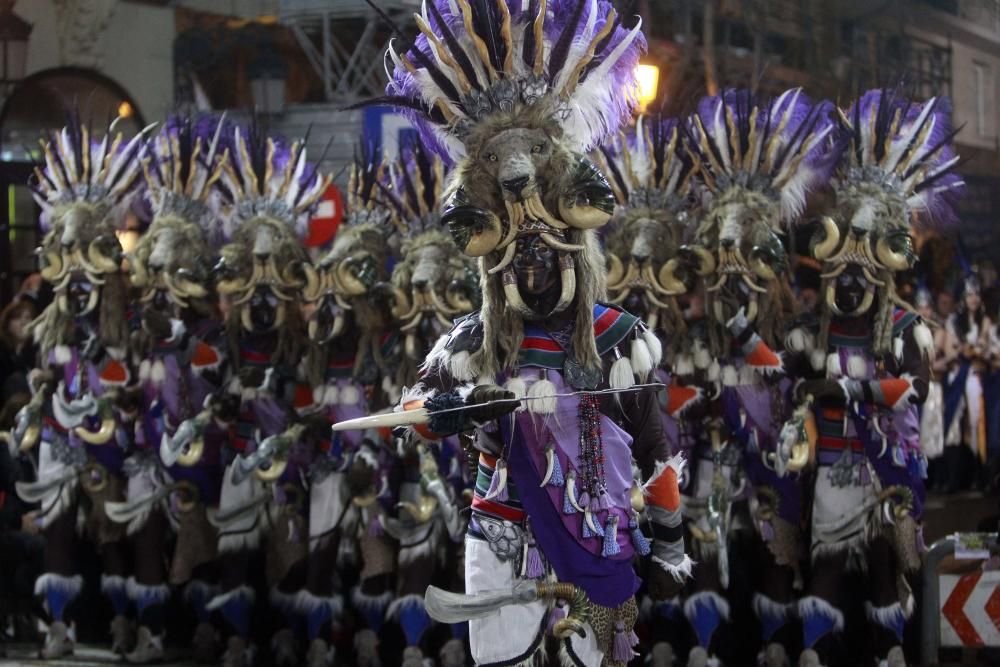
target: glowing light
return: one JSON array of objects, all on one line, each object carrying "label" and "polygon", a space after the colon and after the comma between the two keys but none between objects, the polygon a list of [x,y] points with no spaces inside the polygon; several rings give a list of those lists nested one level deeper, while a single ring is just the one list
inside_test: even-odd
[{"label": "glowing light", "polygon": [[659,74],[659,66],[648,64],[638,64],[636,72],[639,88],[638,98],[643,112],[650,103],[656,99],[657,93]]},{"label": "glowing light", "polygon": [[124,253],[130,253],[135,249],[140,237],[140,233],[136,230],[125,229],[115,232]]},{"label": "glowing light", "polygon": [[118,115],[122,118],[129,118],[134,114],[134,110],[131,104],[127,101],[122,101],[118,107]]}]

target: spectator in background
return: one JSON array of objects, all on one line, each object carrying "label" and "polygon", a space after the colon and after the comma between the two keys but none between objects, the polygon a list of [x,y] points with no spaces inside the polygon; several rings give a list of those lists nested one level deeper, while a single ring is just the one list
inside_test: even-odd
[{"label": "spectator in background", "polygon": [[955,311],[955,298],[948,290],[941,290],[936,297],[935,309],[939,318],[943,322],[947,322],[950,317]]},{"label": "spectator in background", "polygon": [[34,365],[34,357],[28,326],[38,313],[35,303],[28,298],[17,298],[0,311],[0,407],[17,394],[28,394],[27,374]]}]

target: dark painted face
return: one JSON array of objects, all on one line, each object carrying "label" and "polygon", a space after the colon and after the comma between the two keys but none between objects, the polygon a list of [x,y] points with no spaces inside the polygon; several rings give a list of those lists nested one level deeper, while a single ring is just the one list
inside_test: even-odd
[{"label": "dark painted face", "polygon": [[846,269],[836,278],[835,297],[837,306],[841,312],[850,313],[856,311],[862,302],[869,284],[865,278],[860,267],[852,266]]},{"label": "dark painted face", "polygon": [[279,299],[275,296],[271,290],[265,287],[258,287],[255,291],[249,302],[250,314],[250,319],[255,331],[262,332],[270,330],[274,325],[277,319],[277,311],[279,304]]},{"label": "dark painted face", "polygon": [[559,270],[557,253],[543,241],[539,235],[532,235],[518,241],[518,251],[513,262],[513,267],[518,279],[518,287],[523,297],[533,296],[537,297],[547,293],[559,287]]}]

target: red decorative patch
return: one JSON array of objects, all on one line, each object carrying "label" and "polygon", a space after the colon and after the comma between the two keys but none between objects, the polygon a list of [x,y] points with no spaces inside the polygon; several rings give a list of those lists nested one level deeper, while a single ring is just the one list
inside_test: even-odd
[{"label": "red decorative patch", "polygon": [[129,381],[129,373],[124,364],[119,361],[111,359],[106,363],[100,374],[100,378],[103,384],[111,386],[123,386]]},{"label": "red decorative patch", "polygon": [[688,408],[695,404],[701,396],[701,392],[697,388],[671,384],[667,389],[667,400],[666,413],[672,417],[676,417],[680,415]]},{"label": "red decorative patch", "polygon": [[214,347],[202,342],[198,342],[195,348],[191,362],[194,369],[214,368],[218,366],[221,360],[219,353]]},{"label": "red decorative patch", "polygon": [[296,384],[293,402],[293,407],[298,411],[306,410],[314,404],[313,392],[309,384]]},{"label": "red decorative patch", "polygon": [[645,491],[650,504],[672,511],[677,510],[680,506],[680,496],[676,471],[668,465],[659,476],[645,486]]},{"label": "red decorative patch", "polygon": [[782,364],[780,359],[763,341],[759,341],[755,347],[746,357],[746,363],[757,368],[781,368]]},{"label": "red decorative patch", "polygon": [[895,407],[911,388],[909,380],[896,378],[878,381],[887,407]]}]

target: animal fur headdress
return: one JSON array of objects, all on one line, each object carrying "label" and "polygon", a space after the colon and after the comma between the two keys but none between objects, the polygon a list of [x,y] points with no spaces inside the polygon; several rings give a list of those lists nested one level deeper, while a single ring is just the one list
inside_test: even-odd
[{"label": "animal fur headdress", "polygon": [[[44,167],[36,167],[31,187],[35,199],[42,208],[41,225],[46,234],[42,241],[40,273],[54,285],[56,297],[54,302],[32,326],[43,353],[70,339],[73,317],[97,312],[100,341],[107,347],[120,348],[125,344],[128,332],[125,316],[127,284],[121,272],[121,247],[115,235],[119,222],[112,212],[130,201],[140,168],[138,157],[142,147],[144,130],[128,141],[114,131],[114,122],[107,127],[102,138],[95,136],[90,126],[81,122],[78,113],[69,114],[68,125],[58,132],[50,132],[40,141],[45,161]],[[86,307],[72,309],[68,293],[71,281],[82,274],[91,287]]]},{"label": "animal fur headdress", "polygon": [[[641,116],[634,127],[613,137],[596,152],[595,162],[608,177],[618,203],[611,230],[605,239],[605,249],[610,265],[607,277],[609,301],[622,305],[635,314],[641,314],[651,328],[656,329],[661,309],[670,319],[669,328],[677,334],[683,330],[684,323],[673,297],[686,291],[685,285],[676,274],[678,264],[677,251],[683,241],[690,205],[690,185],[693,165],[683,147],[683,131],[678,120],[659,116]],[[641,313],[631,310],[631,304],[637,301],[644,302],[639,307]],[[673,336],[679,341],[683,336]]]},{"label": "animal fur headdress", "polygon": [[464,139],[475,126],[492,117],[537,114],[556,116],[570,144],[587,150],[616,130],[633,106],[637,89],[634,70],[645,44],[640,22],[631,31],[624,28],[608,0],[430,0],[415,17],[420,35],[400,53],[388,50],[395,66],[384,101],[407,109],[426,135],[425,139],[456,159],[467,153]]},{"label": "animal fur headdress", "polygon": [[947,224],[955,222],[955,203],[965,184],[954,170],[959,160],[950,143],[958,131],[951,128],[949,102],[944,98],[933,98],[922,104],[910,102],[891,90],[870,90],[863,95],[846,112],[841,110],[842,140],[847,147],[833,182],[837,199],[834,219],[825,218],[811,245],[814,256],[825,264],[823,290],[830,311],[836,308],[833,290],[836,277],[851,266],[859,267],[868,285],[865,300],[857,310],[865,313],[877,299],[873,343],[876,354],[889,354],[892,350],[893,311],[897,307],[913,309],[896,294],[894,273],[910,269],[916,259],[910,234],[915,225]]},{"label": "animal fur headdress", "polygon": [[143,298],[154,298],[158,289],[164,291],[175,304],[185,307],[191,298],[200,299],[208,297],[207,283],[212,263],[212,251],[221,240],[218,206],[209,206],[209,200],[218,198],[214,185],[223,173],[223,162],[218,158],[224,147],[221,142],[224,120],[206,119],[196,121],[190,117],[172,117],[148,144],[142,162],[147,194],[154,213],[153,221],[130,256],[132,284],[137,287],[152,287]]},{"label": "animal fur headdress", "polygon": [[781,222],[790,223],[802,212],[809,194],[827,181],[840,155],[839,146],[831,140],[836,128],[832,105],[827,102],[813,103],[798,89],[789,90],[768,104],[759,101],[747,90],[726,90],[722,96],[702,99],[688,123],[688,148],[705,193],[704,214],[696,230],[698,273],[706,278],[706,307],[716,322],[708,331],[713,354],[722,354],[724,344],[720,329],[739,307],[745,308],[748,320],[757,322],[758,333],[773,347],[784,333],[785,318],[792,313],[792,299],[786,282],[787,254],[778,234],[782,231]]}]

